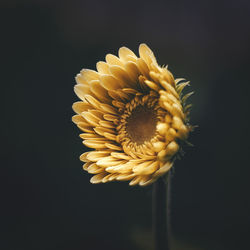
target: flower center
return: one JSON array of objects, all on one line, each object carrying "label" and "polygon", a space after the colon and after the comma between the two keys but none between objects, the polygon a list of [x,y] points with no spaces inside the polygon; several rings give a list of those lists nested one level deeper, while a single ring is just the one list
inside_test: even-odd
[{"label": "flower center", "polygon": [[146,141],[150,141],[149,140],[154,137],[156,131],[157,117],[156,111],[152,108],[150,108],[145,105],[143,106],[139,106],[132,110],[131,115],[125,120],[127,121],[126,128],[127,134],[131,141],[135,143],[138,145],[142,144]]},{"label": "flower center", "polygon": [[158,103],[158,97],[157,93],[151,92],[149,94],[144,96],[140,95],[136,96],[120,110],[121,114],[119,124],[117,127],[118,136],[117,137],[117,142],[121,144],[125,152],[135,158],[135,154],[154,154],[154,152],[148,151],[151,147],[153,142],[158,141],[158,133],[156,129],[157,123],[163,119],[166,112],[161,109]]}]

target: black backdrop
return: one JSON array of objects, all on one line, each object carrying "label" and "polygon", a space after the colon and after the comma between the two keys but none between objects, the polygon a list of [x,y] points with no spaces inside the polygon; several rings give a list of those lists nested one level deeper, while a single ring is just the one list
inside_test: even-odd
[{"label": "black backdrop", "polygon": [[95,69],[95,62],[104,59],[106,53],[117,53],[119,47],[126,46],[136,51],[141,42],[147,43],[154,51],[160,64],[167,64],[175,76],[190,79],[195,94],[191,99],[194,104],[191,121],[199,126],[190,138],[195,147],[186,149],[186,155],[182,160],[176,162],[173,180],[172,222],[174,235],[173,250],[211,250],[249,249],[250,218],[249,179],[249,97],[250,2],[246,0],[230,1],[96,1],[2,0],[0,4],[1,32],[1,128],[1,192],[1,231],[0,249],[13,250],[46,249],[50,250],[111,249],[122,250],[127,249],[152,250],[151,221],[151,188],[130,187],[125,183],[116,183],[93,185],[89,183],[90,175],[83,171],[78,157],[85,150],[78,135],[79,131],[71,122],[72,111],[71,104],[78,99],[73,92],[74,76],[83,68]]}]

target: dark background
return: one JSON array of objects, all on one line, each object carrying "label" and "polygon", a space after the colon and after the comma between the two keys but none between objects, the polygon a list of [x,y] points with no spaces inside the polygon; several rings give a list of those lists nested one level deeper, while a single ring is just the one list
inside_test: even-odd
[{"label": "dark background", "polygon": [[83,171],[79,156],[85,150],[78,135],[79,131],[71,121],[72,103],[78,99],[73,92],[74,76],[83,68],[95,69],[95,63],[103,59],[107,53],[117,53],[119,47],[126,46],[137,52],[140,43],[145,42],[152,48],[160,64],[168,64],[175,77],[184,77],[192,82],[190,89],[196,92],[191,100],[194,105],[191,121],[199,126],[191,136],[190,140],[196,147],[186,149],[186,156],[176,163],[173,179],[172,218],[174,238],[172,250],[241,250],[250,249],[249,235],[250,231],[249,164],[249,99],[250,83],[249,79],[250,37],[250,2],[246,0],[230,1],[94,1],[48,1],[8,0],[0,2],[1,44],[1,161],[1,175],[2,179],[0,248],[6,250],[84,250],[106,249],[113,250],[152,250],[151,221],[151,187],[129,187],[127,183],[116,183],[93,185],[89,183],[90,175]]}]

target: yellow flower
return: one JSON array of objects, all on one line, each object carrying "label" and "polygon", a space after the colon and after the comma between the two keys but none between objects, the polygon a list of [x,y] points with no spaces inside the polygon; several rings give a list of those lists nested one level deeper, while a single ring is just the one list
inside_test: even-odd
[{"label": "yellow flower", "polygon": [[139,58],[132,51],[125,47],[119,48],[119,58],[111,54],[106,55],[106,62],[101,61],[96,64],[97,71],[84,69],[76,76],[75,94],[82,100],[73,104],[73,109],[77,114],[71,119],[84,133],[80,134],[84,145],[95,150],[83,153],[79,158],[84,162],[83,169],[94,175],[91,179],[91,183],[104,183],[115,180],[122,181],[130,181],[129,185],[139,185],[144,186],[152,183],[170,170],[177,155],[180,150],[181,142],[186,140],[191,129],[188,123],[188,115],[191,105],[185,105],[188,94],[182,97],[182,89],[189,84],[181,79],[175,79],[167,68],[159,66],[153,53],[146,44],[140,44],[139,49]]}]

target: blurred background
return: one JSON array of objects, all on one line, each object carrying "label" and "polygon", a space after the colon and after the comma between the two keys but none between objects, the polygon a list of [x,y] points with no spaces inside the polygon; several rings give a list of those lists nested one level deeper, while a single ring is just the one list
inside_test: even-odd
[{"label": "blurred background", "polygon": [[90,1],[42,0],[0,0],[1,36],[1,137],[1,173],[2,179],[0,248],[6,250],[84,250],[108,249],[113,250],[152,250],[151,219],[151,188],[129,187],[127,183],[116,183],[93,185],[89,183],[90,175],[83,171],[79,156],[85,150],[78,135],[79,131],[71,121],[72,103],[78,99],[73,92],[74,76],[83,68],[95,69],[96,62],[104,59],[107,53],[117,54],[119,47],[126,46],[137,52],[139,44],[144,42],[152,48],[160,64],[168,64],[175,77],[183,77],[191,81],[189,89],[196,92],[191,100],[194,105],[190,122],[199,126],[189,139],[196,146],[186,149],[186,156],[176,163],[173,176],[172,199],[172,221],[173,227],[172,250],[213,250],[250,249],[249,237],[250,229],[249,135],[250,79],[249,73],[250,41],[250,2],[246,0],[229,1],[108,1],[94,0]]}]

